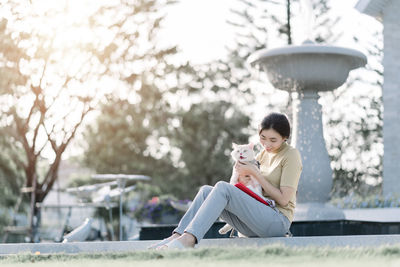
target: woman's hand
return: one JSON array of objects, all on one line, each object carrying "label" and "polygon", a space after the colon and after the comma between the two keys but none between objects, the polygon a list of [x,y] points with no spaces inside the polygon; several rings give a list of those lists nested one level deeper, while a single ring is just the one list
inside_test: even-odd
[{"label": "woman's hand", "polygon": [[256,176],[259,172],[259,171],[256,166],[252,165],[254,164],[249,164],[240,162],[236,162],[235,165],[235,169],[239,176],[243,176],[243,177],[247,175],[254,176]]},{"label": "woman's hand", "polygon": [[240,162],[237,162],[234,167],[239,176],[244,176],[249,175],[255,178],[260,184],[266,194],[272,199],[276,201],[279,205],[283,207],[287,206],[290,200],[296,192],[294,188],[284,186],[277,188],[265,179],[263,177],[259,170],[256,166],[252,164],[248,164]]}]

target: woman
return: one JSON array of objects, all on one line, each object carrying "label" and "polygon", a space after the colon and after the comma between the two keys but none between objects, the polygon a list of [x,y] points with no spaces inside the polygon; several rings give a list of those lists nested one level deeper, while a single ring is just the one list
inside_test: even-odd
[{"label": "woman", "polygon": [[286,115],[278,113],[271,113],[262,120],[259,129],[259,139],[263,149],[256,158],[260,163],[260,169],[250,164],[235,164],[235,168],[240,176],[252,175],[261,185],[265,197],[275,200],[276,208],[268,206],[256,200],[233,185],[223,181],[217,182],[214,187],[206,185],[201,187],[190,207],[171,236],[152,246],[151,248],[161,249],[176,248],[187,248],[192,247],[201,240],[213,223],[220,217],[242,234],[249,237],[262,237],[285,236],[288,231],[292,221],[296,202],[296,193],[302,167],[299,151],[286,143],[290,135],[290,125]]}]

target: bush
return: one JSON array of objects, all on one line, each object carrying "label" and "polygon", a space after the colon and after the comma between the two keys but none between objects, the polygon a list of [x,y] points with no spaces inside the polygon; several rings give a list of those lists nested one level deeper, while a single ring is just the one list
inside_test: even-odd
[{"label": "bush", "polygon": [[[176,210],[171,204],[171,201],[178,201],[174,198],[169,195],[165,195],[158,197],[156,196],[146,201],[142,201],[135,207],[130,211],[132,216],[140,222],[145,221],[149,221],[149,222],[158,224],[161,223],[175,223],[179,222],[179,219],[183,216],[184,212]],[[180,202],[189,202],[186,200],[180,200]]]},{"label": "bush", "polygon": [[343,198],[336,198],[331,200],[331,204],[339,208],[349,209],[364,208],[381,208],[400,207],[400,194],[390,194],[386,196],[379,195],[377,194],[364,197],[359,195],[351,194]]}]

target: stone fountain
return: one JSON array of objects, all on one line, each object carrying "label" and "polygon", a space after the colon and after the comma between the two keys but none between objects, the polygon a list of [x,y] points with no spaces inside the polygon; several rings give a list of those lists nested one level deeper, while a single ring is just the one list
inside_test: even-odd
[{"label": "stone fountain", "polygon": [[351,70],[364,66],[367,62],[366,56],[357,50],[334,46],[314,44],[309,40],[300,45],[258,51],[251,55],[248,60],[251,66],[264,70],[273,86],[276,88],[290,92],[297,92],[299,96],[299,105],[293,110],[293,128],[292,145],[299,149],[303,163],[303,170],[300,180],[297,198],[299,204],[295,216],[295,220],[332,220],[345,219],[342,211],[327,204],[332,186],[332,171],[323,133],[321,106],[318,102],[320,92],[334,90],[345,82]]}]

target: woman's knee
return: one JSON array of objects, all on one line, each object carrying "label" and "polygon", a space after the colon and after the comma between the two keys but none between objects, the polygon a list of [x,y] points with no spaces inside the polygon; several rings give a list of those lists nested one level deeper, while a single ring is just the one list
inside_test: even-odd
[{"label": "woman's knee", "polygon": [[233,186],[229,183],[225,181],[220,181],[215,184],[215,189],[221,191],[219,190],[224,190],[224,191],[229,189],[229,187]]},{"label": "woman's knee", "polygon": [[202,193],[207,195],[212,191],[213,187],[209,185],[203,185],[202,187],[201,185],[199,192],[203,192]]}]

